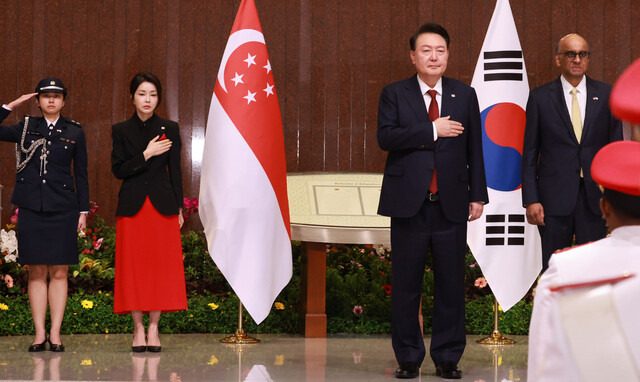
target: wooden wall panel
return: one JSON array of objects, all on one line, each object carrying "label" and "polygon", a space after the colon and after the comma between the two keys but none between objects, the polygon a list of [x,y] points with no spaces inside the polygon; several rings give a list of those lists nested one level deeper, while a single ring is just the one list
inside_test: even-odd
[{"label": "wooden wall panel", "polygon": [[[82,123],[87,136],[91,198],[99,204],[107,221],[113,223],[119,183],[110,173],[111,125],[130,117],[133,112],[128,89],[130,78],[139,71],[152,71],[160,77],[165,93],[157,114],[180,122],[185,196],[198,196],[203,141],[209,106],[219,64],[240,0],[5,0],[0,3],[0,102],[6,103],[31,90],[45,76],[59,76],[70,90],[63,114]],[[378,148],[376,136],[378,97],[383,86],[413,74],[407,39],[422,22],[431,21],[443,24],[451,34],[451,53],[447,75],[470,83],[496,0],[255,0],[268,49],[283,118],[287,165],[290,172],[312,171],[381,172],[386,154]],[[640,53],[640,33],[632,22],[640,17],[640,0],[578,0],[572,3],[549,0],[511,0],[511,6],[523,48],[530,87],[538,86],[558,76],[552,54],[558,39],[571,31],[585,35],[592,49],[590,75],[611,84]],[[2,225],[12,213],[10,199],[14,184],[14,145],[0,142],[0,184],[4,184]],[[12,113],[4,124],[16,123],[23,114],[40,114],[34,103]],[[197,218],[189,227],[198,228]]]}]

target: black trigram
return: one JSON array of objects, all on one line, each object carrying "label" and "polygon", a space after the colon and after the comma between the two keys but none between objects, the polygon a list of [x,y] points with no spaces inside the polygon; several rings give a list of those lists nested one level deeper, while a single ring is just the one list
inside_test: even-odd
[{"label": "black trigram", "polygon": [[513,246],[520,246],[524,245],[524,240],[525,228],[524,224],[525,220],[525,216],[521,214],[500,215],[496,214],[492,215],[486,215],[486,246],[500,246],[504,245]]},{"label": "black trigram", "polygon": [[484,81],[523,81],[524,63],[522,51],[488,51],[484,53]]}]

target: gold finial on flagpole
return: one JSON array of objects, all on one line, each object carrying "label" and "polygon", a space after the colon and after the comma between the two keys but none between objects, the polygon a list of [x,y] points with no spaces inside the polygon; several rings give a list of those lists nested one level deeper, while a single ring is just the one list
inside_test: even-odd
[{"label": "gold finial on flagpole", "polygon": [[242,324],[243,310],[242,302],[240,300],[239,305],[239,316],[238,327],[234,334],[230,336],[224,338],[220,340],[221,343],[232,344],[250,344],[259,343],[260,340],[247,335],[242,328]]},{"label": "gold finial on flagpole", "polygon": [[503,336],[499,330],[498,326],[499,316],[499,306],[497,300],[494,295],[494,329],[491,335],[485,338],[475,341],[479,344],[488,345],[511,345],[516,342]]}]

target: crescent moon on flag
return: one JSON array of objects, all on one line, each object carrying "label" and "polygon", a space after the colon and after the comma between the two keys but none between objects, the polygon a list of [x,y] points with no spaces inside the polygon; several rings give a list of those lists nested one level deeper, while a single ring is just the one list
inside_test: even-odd
[{"label": "crescent moon on flag", "polygon": [[218,81],[222,89],[227,92],[224,79],[224,75],[228,59],[237,48],[246,43],[255,42],[265,44],[264,36],[261,32],[250,29],[244,29],[234,33],[230,36],[221,60],[220,68],[218,74]]}]

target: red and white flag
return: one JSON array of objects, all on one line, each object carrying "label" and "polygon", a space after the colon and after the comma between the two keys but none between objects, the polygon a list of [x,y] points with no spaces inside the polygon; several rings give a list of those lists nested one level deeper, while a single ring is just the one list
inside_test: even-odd
[{"label": "red and white flag", "polygon": [[283,131],[280,110],[270,63],[254,0],[242,0],[222,58],[210,106],[203,152],[199,211],[212,258],[254,320],[259,324],[267,317],[276,297],[290,280],[292,273],[292,260]]}]

